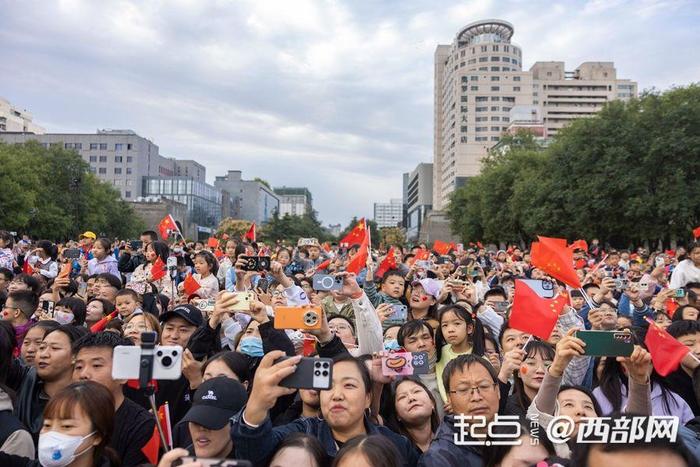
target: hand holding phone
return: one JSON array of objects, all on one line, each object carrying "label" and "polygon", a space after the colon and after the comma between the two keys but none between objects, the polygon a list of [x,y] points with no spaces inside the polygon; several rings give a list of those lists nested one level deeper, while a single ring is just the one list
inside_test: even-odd
[{"label": "hand holding phone", "polygon": [[590,330],[584,331],[576,331],[574,336],[582,340],[585,344],[585,355],[594,356],[619,357],[627,357],[632,354],[634,347],[632,340],[632,336],[629,332],[619,331],[604,331]]},{"label": "hand holding phone", "polygon": [[[302,357],[297,364],[295,372],[280,381],[279,385],[283,387],[298,389],[308,389],[325,390],[330,389],[332,382],[332,376],[333,360],[329,358]],[[274,362],[279,363],[291,357],[283,357]]]}]

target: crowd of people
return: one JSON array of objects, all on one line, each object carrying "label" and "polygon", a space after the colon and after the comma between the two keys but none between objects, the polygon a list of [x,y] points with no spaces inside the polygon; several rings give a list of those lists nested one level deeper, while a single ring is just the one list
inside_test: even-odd
[{"label": "crowd of people", "polygon": [[[515,244],[503,250],[480,245],[452,245],[446,250],[426,244],[372,248],[359,271],[348,267],[364,248],[359,244],[321,244],[315,239],[301,239],[293,245],[224,237],[204,243],[162,238],[154,231],[144,231],[137,241],[108,240],[86,231],[78,240],[58,244],[0,232],[0,466],[73,466],[204,465],[200,459],[236,459],[243,465],[311,467],[334,466],[564,466],[631,465],[698,466],[700,457],[700,242],[665,251],[611,249],[596,241],[574,248],[573,264],[583,288],[572,290],[532,264],[530,252]],[[548,339],[538,338],[509,325],[516,280],[535,280],[567,298]],[[595,420],[618,427],[637,415],[647,428],[654,416],[678,419],[677,439],[653,436],[631,442],[580,443],[577,434]],[[152,376],[147,390],[116,348],[142,346],[149,333],[155,333],[157,345],[182,347],[175,378]],[[656,372],[644,343],[648,327],[656,325],[690,349],[676,370],[663,377]],[[590,356],[577,330],[624,331],[631,335],[634,352],[624,357]],[[302,357],[333,359],[329,389],[292,387],[282,382],[299,370]],[[283,329],[274,322],[282,307],[321,309],[320,325]],[[386,374],[384,366],[398,351],[428,356],[424,371],[399,375]],[[520,427],[512,444],[498,443],[499,416]],[[568,441],[550,440],[553,423],[569,416]],[[321,273],[334,277],[330,288],[313,279]],[[270,258],[260,267],[250,269],[249,257]]]}]

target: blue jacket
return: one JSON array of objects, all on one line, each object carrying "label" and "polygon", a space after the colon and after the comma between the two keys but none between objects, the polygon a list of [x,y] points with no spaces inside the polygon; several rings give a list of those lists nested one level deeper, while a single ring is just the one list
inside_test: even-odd
[{"label": "blue jacket", "polygon": [[[273,428],[271,421],[269,417],[258,428],[251,428],[243,422],[242,416],[244,408],[233,419],[231,434],[236,452],[236,458],[248,460],[256,466],[266,466],[280,442],[289,434],[299,432],[316,437],[330,458],[334,458],[338,450],[330,428],[324,419],[312,418],[300,418],[291,423]],[[408,467],[413,467],[417,465],[419,453],[406,437],[398,434],[385,427],[373,425],[366,418],[365,423],[367,435],[381,434],[392,442],[403,457],[401,465]]]},{"label": "blue jacket", "polygon": [[455,434],[459,435],[459,431],[454,428],[454,417],[448,415],[444,417],[443,421],[440,425],[435,436],[430,445],[429,449],[422,456],[418,464],[419,467],[431,467],[435,466],[444,467],[481,467],[483,463],[482,457],[479,446],[465,445],[455,445]]}]

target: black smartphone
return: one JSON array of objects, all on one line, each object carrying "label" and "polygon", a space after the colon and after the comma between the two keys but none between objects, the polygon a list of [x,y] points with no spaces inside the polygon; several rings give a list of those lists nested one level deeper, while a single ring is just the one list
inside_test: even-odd
[{"label": "black smartphone", "polygon": [[[332,374],[333,360],[329,358],[323,358],[303,357],[297,365],[296,371],[281,381],[279,386],[298,389],[308,389],[325,390],[330,389],[332,382]],[[285,360],[290,357],[283,357],[275,362],[278,363]]]},{"label": "black smartphone", "polygon": [[245,263],[242,268],[243,270],[248,271],[266,271],[270,270],[270,257],[264,256],[241,256],[241,259],[245,261]]},{"label": "black smartphone", "polygon": [[63,257],[66,259],[79,259],[81,255],[81,250],[78,248],[70,248],[63,251]]},{"label": "black smartphone", "polygon": [[133,240],[129,242],[129,243],[132,250],[138,250],[142,248],[143,246],[143,241],[137,240]]}]

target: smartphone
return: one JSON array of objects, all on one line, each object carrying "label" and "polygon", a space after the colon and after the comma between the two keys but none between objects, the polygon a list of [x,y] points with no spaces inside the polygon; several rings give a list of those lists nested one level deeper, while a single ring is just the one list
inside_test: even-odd
[{"label": "smartphone", "polygon": [[586,331],[577,331],[575,337],[579,338],[585,342],[585,355],[594,356],[605,356],[614,357],[621,356],[625,357],[631,355],[633,351],[632,335],[630,333],[621,331],[602,331],[588,330]]},{"label": "smartphone", "polygon": [[[329,358],[302,357],[298,364],[295,372],[280,381],[279,385],[283,387],[299,389],[307,389],[326,390],[331,388],[332,382],[332,376],[333,360]],[[276,364],[290,357],[283,357],[275,362]]]},{"label": "smartphone", "polygon": [[[154,350],[153,375],[153,379],[160,380],[175,380],[180,379],[182,366],[182,346],[156,346]],[[116,346],[113,353],[112,376],[113,379],[139,379],[142,349],[138,346]]]},{"label": "smartphone", "polygon": [[143,246],[143,241],[139,240],[133,240],[129,242],[129,244],[132,250],[138,250],[142,248]]},{"label": "smartphone", "polygon": [[509,301],[501,301],[495,303],[495,311],[498,313],[504,313],[506,312],[509,305]]},{"label": "smartphone", "polygon": [[665,265],[665,259],[662,257],[656,257],[655,260],[655,266],[657,267]]},{"label": "smartphone", "polygon": [[554,284],[550,281],[530,279],[520,279],[520,281],[525,283],[538,294],[541,298],[554,298]]},{"label": "smartphone", "polygon": [[219,459],[195,457],[185,456],[173,462],[172,465],[174,467],[186,464],[197,462],[203,467],[253,467],[253,464],[246,460],[224,459]]},{"label": "smartphone", "polygon": [[246,261],[246,262],[242,269],[246,271],[266,271],[270,269],[271,260],[269,256],[240,256],[242,260]]},{"label": "smartphone", "polygon": [[41,303],[42,310],[49,316],[52,318],[54,317],[54,312],[55,302],[50,300],[43,300]]},{"label": "smartphone", "polygon": [[281,306],[275,308],[274,328],[279,329],[294,329],[317,330],[321,328],[322,318],[322,309],[318,306],[305,306],[297,307]]},{"label": "smartphone", "polygon": [[62,264],[61,269],[58,275],[58,277],[62,278],[66,278],[69,277],[72,270],[72,262],[67,262]]},{"label": "smartphone", "polygon": [[416,267],[424,269],[429,270],[433,268],[433,262],[428,260],[419,260],[421,261],[416,261]]},{"label": "smartphone", "polygon": [[81,249],[77,248],[68,248],[70,249],[65,249],[63,252],[63,257],[66,259],[79,259],[81,256]]},{"label": "smartphone", "polygon": [[615,279],[615,289],[618,290],[625,290],[629,288],[629,280],[627,279]]},{"label": "smartphone", "polygon": [[203,312],[208,314],[214,311],[215,304],[216,300],[214,299],[201,299],[203,300],[199,300],[196,304],[197,308],[201,310]]},{"label": "smartphone", "polygon": [[685,289],[681,288],[675,290],[674,295],[675,298],[681,298],[685,297],[686,293]]},{"label": "smartphone", "polygon": [[340,276],[337,277],[332,275],[326,274],[315,274],[313,277],[313,289],[317,291],[321,291],[342,290],[343,278],[344,277]]},{"label": "smartphone", "polygon": [[429,373],[429,364],[427,352],[394,352],[382,357],[382,374],[385,376],[405,376],[425,374]]},{"label": "smartphone", "polygon": [[254,298],[253,292],[236,292],[237,303],[232,307],[232,311],[238,311],[247,312],[250,310],[250,306],[251,302]]},{"label": "smartphone", "polygon": [[392,324],[398,324],[403,325],[407,320],[407,314],[408,310],[406,305],[400,304],[395,304],[397,305],[392,305],[393,313],[386,318],[386,322]]},{"label": "smartphone", "polygon": [[78,290],[77,294],[82,297],[87,297],[87,283],[83,282],[80,282],[78,285]]}]

